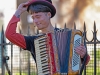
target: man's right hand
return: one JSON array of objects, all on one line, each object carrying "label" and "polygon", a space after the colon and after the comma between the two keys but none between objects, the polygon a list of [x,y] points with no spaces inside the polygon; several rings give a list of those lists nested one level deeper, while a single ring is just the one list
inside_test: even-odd
[{"label": "man's right hand", "polygon": [[27,10],[28,6],[24,6],[26,5],[30,2],[28,1],[29,2],[21,3],[18,7],[18,8],[15,13],[15,16],[19,18],[21,14]]}]

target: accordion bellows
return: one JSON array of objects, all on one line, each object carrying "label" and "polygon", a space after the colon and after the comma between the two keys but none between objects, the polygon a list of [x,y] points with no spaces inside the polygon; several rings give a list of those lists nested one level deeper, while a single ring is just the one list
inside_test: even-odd
[{"label": "accordion bellows", "polygon": [[39,37],[34,40],[35,50],[36,56],[36,60],[38,75],[79,75],[79,73],[81,65],[81,59],[79,55],[75,52],[75,48],[79,46],[82,42],[82,32],[78,30],[77,30],[62,29],[58,30],[55,30],[54,33],[49,33],[38,36]]}]

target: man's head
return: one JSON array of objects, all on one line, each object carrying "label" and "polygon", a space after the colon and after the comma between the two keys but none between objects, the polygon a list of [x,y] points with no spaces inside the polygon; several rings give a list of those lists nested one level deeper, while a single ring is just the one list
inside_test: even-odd
[{"label": "man's head", "polygon": [[50,22],[50,18],[51,18],[55,15],[56,11],[56,10],[52,4],[51,0],[35,0],[30,4],[29,5],[27,10],[32,16],[33,21],[39,30],[41,30],[47,28],[48,26],[48,25],[52,24]]},{"label": "man's head", "polygon": [[32,6],[34,5],[30,6],[29,14],[30,13],[31,14],[33,21],[33,22],[37,27],[40,31],[41,30],[48,27],[49,24],[50,26],[50,21],[51,15],[50,11],[51,11],[48,7],[43,5],[38,4],[36,5]]}]

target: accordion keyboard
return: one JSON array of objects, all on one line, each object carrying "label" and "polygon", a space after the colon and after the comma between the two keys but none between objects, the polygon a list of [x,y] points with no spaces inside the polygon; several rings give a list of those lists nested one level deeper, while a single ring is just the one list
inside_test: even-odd
[{"label": "accordion keyboard", "polygon": [[35,51],[36,55],[36,58],[38,71],[38,75],[50,75],[50,71],[48,62],[48,58],[47,51],[48,53],[46,46],[47,46],[46,41],[46,37],[44,35],[43,37],[38,39],[34,41],[35,47],[36,53]]}]

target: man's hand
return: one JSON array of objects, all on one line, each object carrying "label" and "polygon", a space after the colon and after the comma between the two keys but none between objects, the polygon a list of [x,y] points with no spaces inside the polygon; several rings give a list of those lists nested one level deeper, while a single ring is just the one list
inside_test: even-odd
[{"label": "man's hand", "polygon": [[28,1],[24,3],[21,3],[18,7],[18,8],[15,13],[15,16],[19,18],[21,14],[27,10],[28,6],[24,6],[26,5],[30,2]]},{"label": "man's hand", "polygon": [[75,49],[77,54],[79,54],[81,57],[82,59],[84,57],[86,53],[86,49],[84,45],[82,43],[80,46]]}]

